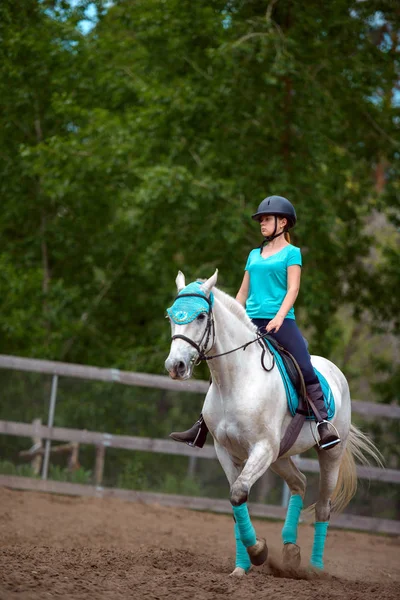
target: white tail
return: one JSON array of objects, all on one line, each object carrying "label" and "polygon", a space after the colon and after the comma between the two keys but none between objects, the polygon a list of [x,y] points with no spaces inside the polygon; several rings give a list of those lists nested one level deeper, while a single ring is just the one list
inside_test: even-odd
[{"label": "white tail", "polygon": [[384,467],[383,460],[383,456],[367,435],[351,424],[346,447],[341,463],[337,483],[331,499],[332,505],[332,510],[336,513],[341,513],[355,495],[357,488],[357,475],[355,458],[360,463],[367,466],[371,466],[371,459],[376,462],[379,467]]},{"label": "white tail", "polygon": [[[345,451],[342,458],[339,471],[337,483],[331,498],[331,510],[337,514],[341,513],[354,496],[357,490],[357,475],[355,459],[364,466],[371,466],[371,459],[376,462],[378,466],[384,468],[383,460],[383,456],[367,435],[365,434],[355,426],[351,424]],[[303,518],[307,519],[312,516],[315,508],[315,503],[306,508],[302,514]]]}]

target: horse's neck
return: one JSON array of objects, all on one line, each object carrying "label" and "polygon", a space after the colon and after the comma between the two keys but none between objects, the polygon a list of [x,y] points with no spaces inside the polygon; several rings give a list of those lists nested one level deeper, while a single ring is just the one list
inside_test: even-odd
[{"label": "horse's neck", "polygon": [[220,423],[233,424],[234,432],[239,419],[247,424],[244,426],[257,433],[261,422],[266,430],[274,426],[277,432],[287,410],[284,402],[285,392],[277,366],[271,364],[271,356],[267,353],[265,357],[266,366],[272,367],[270,372],[265,372],[261,366],[262,351],[257,340],[257,332],[250,327],[246,318],[238,316],[236,310],[230,310],[216,295],[214,306],[214,314],[216,329],[216,337],[214,346],[210,354],[217,354],[228,352],[252,341],[255,341],[244,349],[239,349],[232,353],[209,361],[208,364],[211,372],[213,384],[205,404],[205,416],[207,424],[214,436]]},{"label": "horse's neck", "polygon": [[[215,342],[212,350],[209,354],[220,354],[228,352],[245,344],[255,339],[257,334],[243,321],[234,312],[230,311],[220,298],[216,298],[214,306],[215,334]],[[250,367],[260,361],[261,352],[258,343],[256,342],[249,345],[245,350],[241,349],[234,352],[210,361],[208,363],[213,379],[220,384],[227,384],[231,385],[236,380],[243,377],[243,365],[246,363]]]}]

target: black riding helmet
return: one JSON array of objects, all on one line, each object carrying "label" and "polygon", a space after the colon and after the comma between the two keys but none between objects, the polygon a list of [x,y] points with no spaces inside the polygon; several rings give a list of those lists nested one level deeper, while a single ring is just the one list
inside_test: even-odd
[{"label": "black riding helmet", "polygon": [[267,214],[286,218],[288,223],[287,224],[286,230],[292,228],[296,224],[297,218],[295,210],[290,201],[283,197],[274,195],[266,198],[259,205],[256,213],[252,215],[252,219],[259,221],[261,216]]}]

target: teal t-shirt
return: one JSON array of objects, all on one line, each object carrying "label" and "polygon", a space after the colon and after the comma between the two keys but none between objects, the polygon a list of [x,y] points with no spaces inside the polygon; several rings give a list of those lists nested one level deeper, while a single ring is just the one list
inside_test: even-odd
[{"label": "teal t-shirt", "polygon": [[[279,310],[286,295],[287,291],[287,267],[294,265],[302,265],[301,249],[289,244],[273,255],[263,259],[259,248],[253,249],[249,254],[245,269],[249,272],[250,280],[249,294],[246,303],[246,312],[250,318],[258,318],[273,319]],[[296,319],[293,306],[287,314],[286,318]]]}]

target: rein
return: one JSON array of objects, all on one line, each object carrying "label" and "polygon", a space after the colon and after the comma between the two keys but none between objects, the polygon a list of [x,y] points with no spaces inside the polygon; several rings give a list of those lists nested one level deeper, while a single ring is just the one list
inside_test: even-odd
[{"label": "rein", "polygon": [[[215,327],[212,309],[212,304],[209,298],[200,294],[193,293],[179,294],[178,298],[185,297],[199,297],[206,301],[209,305],[209,311],[207,314],[207,324],[202,337],[198,344],[191,339],[181,334],[177,334],[171,337],[171,341],[177,339],[181,339],[188,343],[198,351],[198,358],[196,364],[198,364],[202,361],[207,361],[227,355],[242,349],[245,351],[248,346],[256,342],[260,345],[262,351],[261,358],[261,365],[265,371],[270,372],[273,368],[275,364],[275,358],[271,350],[262,341],[267,334],[263,335],[259,335],[254,339],[238,347],[219,354],[215,354],[210,356],[206,354],[206,350],[212,330],[213,346],[215,341]],[[264,360],[267,348],[272,357],[272,364],[270,368],[266,368]],[[203,341],[206,336],[206,340],[202,348],[201,346]]]},{"label": "rein", "polygon": [[[245,351],[247,347],[255,342],[258,342],[260,346],[262,351],[261,358],[261,365],[265,371],[270,372],[273,368],[275,364],[275,358],[273,354],[269,348],[264,344],[260,341],[263,340],[265,336],[263,335],[258,335],[255,339],[248,342],[238,347],[220,354],[212,355],[211,356],[205,355],[199,357],[199,361],[205,360],[205,361],[209,360],[230,354],[238,350],[242,349]],[[270,368],[266,368],[264,360],[267,348],[272,357],[272,364]]]}]

